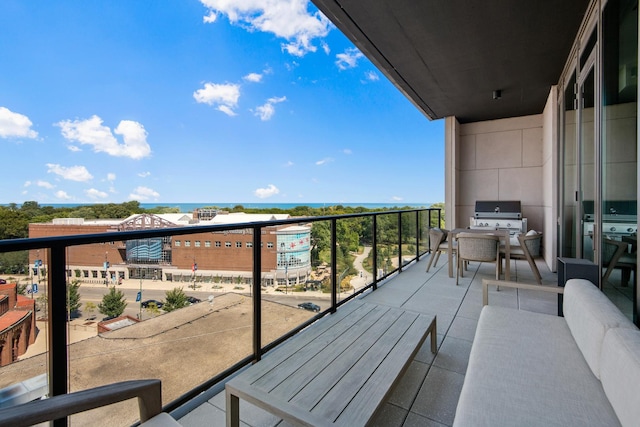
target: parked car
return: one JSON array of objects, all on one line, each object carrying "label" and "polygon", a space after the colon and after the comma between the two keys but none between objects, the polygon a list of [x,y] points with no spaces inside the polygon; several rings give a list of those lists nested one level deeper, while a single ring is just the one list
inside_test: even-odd
[{"label": "parked car", "polygon": [[0,279],[0,284],[7,284],[6,280],[4,279]]},{"label": "parked car", "polygon": [[142,302],[141,305],[142,308],[148,308],[150,304],[155,304],[158,309],[161,309],[163,305],[163,302],[151,299],[152,300],[147,300]]},{"label": "parked car", "polygon": [[320,311],[320,306],[310,302],[303,302],[305,303],[298,304],[298,308],[299,308],[311,311],[318,312]]},{"label": "parked car", "polygon": [[191,296],[187,296],[187,301],[191,304],[195,304],[201,302],[201,300],[197,298]]}]

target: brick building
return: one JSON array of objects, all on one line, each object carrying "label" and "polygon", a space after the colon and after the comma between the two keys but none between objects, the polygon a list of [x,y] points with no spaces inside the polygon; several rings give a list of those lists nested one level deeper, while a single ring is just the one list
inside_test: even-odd
[{"label": "brick building", "polygon": [[[67,275],[82,281],[103,282],[110,285],[126,279],[150,279],[155,280],[251,283],[253,263],[253,228],[220,232],[197,232],[197,226],[220,224],[234,224],[290,218],[288,215],[230,213],[210,210],[205,210],[187,214],[143,214],[133,215],[125,219],[87,220],[80,218],[60,218],[48,223],[34,223],[29,225],[29,238],[98,233],[156,228],[166,228],[194,226],[194,234],[168,237],[109,242],[105,244],[92,244],[68,248],[67,259],[68,264]],[[305,283],[311,271],[310,254],[310,226],[284,225],[263,228],[261,240],[262,270],[262,281],[264,285]],[[30,266],[34,275],[42,277],[46,274],[46,254],[32,249],[29,255]]]},{"label": "brick building", "polygon": [[0,286],[0,366],[4,366],[16,361],[19,356],[25,353],[29,345],[35,341],[36,334],[35,309],[35,301],[17,293],[17,284],[4,284]]}]

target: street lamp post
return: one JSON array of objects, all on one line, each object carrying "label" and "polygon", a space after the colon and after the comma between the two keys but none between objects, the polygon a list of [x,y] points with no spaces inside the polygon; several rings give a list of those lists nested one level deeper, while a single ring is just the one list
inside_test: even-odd
[{"label": "street lamp post", "polygon": [[285,251],[285,244],[283,241],[280,245],[281,251],[280,256],[281,264],[284,264],[285,270],[285,294],[288,294],[288,260]]},{"label": "street lamp post", "polygon": [[139,302],[140,300],[139,309],[139,320],[142,320],[142,276],[140,270],[140,268],[138,268],[139,274],[139,282],[140,280],[139,287]]},{"label": "street lamp post", "polygon": [[192,270],[193,274],[193,289],[195,292],[196,288],[196,272],[198,268],[197,265],[195,255],[193,258]]}]

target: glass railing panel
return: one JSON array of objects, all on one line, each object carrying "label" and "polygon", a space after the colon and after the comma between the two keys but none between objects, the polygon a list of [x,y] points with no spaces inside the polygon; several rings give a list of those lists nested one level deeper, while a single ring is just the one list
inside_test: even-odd
[{"label": "glass railing panel", "polygon": [[399,240],[398,235],[398,213],[391,214],[381,214],[377,216],[377,255],[378,277],[384,277],[398,269],[398,244]]},{"label": "glass railing panel", "polygon": [[289,224],[263,228],[261,236],[261,344],[263,348],[288,334],[312,318],[318,313],[329,308],[330,300],[327,286],[330,267],[323,259],[323,250],[328,244],[324,235],[326,224],[322,223],[318,226],[305,222],[297,224]]},{"label": "glass railing panel", "polygon": [[45,396],[48,392],[47,361],[48,338],[47,315],[47,278],[46,249],[17,251],[0,253],[0,407],[23,403]]},{"label": "glass railing panel", "polygon": [[[429,249],[429,226],[430,228],[429,213],[431,211],[422,211],[418,213],[419,219],[419,228],[418,233],[419,239],[418,250],[421,256],[426,253]],[[437,218],[437,211],[432,211],[431,216]]]},{"label": "glass railing panel", "polygon": [[[171,402],[251,355],[253,351],[253,306],[250,293],[253,261],[252,250],[252,229],[223,232],[207,232],[73,246],[68,249],[67,262],[70,275],[66,284],[69,295],[79,295],[77,309],[70,308],[69,332],[71,338],[76,333],[85,339],[69,344],[69,389],[74,391],[132,379],[156,378],[161,380],[163,404]],[[131,425],[139,416],[136,399],[72,416],[72,425]]]},{"label": "glass railing panel", "polygon": [[356,271],[356,277],[352,278],[351,282],[355,293],[363,288],[372,284],[374,279],[373,260],[373,237],[374,233],[373,224],[373,216],[367,216],[361,218],[359,231],[360,241],[356,255],[354,259],[354,267]]},{"label": "glass railing panel", "polygon": [[400,214],[401,220],[401,234],[400,238],[401,244],[401,259],[403,266],[416,259],[417,255],[418,235],[419,228],[417,223],[418,217],[416,212],[404,212]]},{"label": "glass railing panel", "polygon": [[[335,244],[336,256],[336,264],[337,301],[340,301],[354,293],[360,279],[361,265],[361,259],[360,255],[364,249],[362,242],[363,240],[362,236],[364,227],[364,217],[355,217],[336,220],[336,240]],[[357,258],[359,267],[356,267],[356,260]]]}]

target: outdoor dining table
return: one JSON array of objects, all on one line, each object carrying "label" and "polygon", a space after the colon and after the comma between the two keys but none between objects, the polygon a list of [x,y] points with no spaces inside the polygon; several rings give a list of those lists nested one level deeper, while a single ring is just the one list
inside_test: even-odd
[{"label": "outdoor dining table", "polygon": [[509,230],[505,229],[492,230],[482,229],[455,228],[449,232],[450,243],[448,246],[448,271],[450,279],[454,277],[453,260],[453,243],[455,240],[458,233],[474,233],[498,236],[503,243],[504,241],[505,271],[505,280],[507,281],[511,280],[510,277],[510,234]]}]

